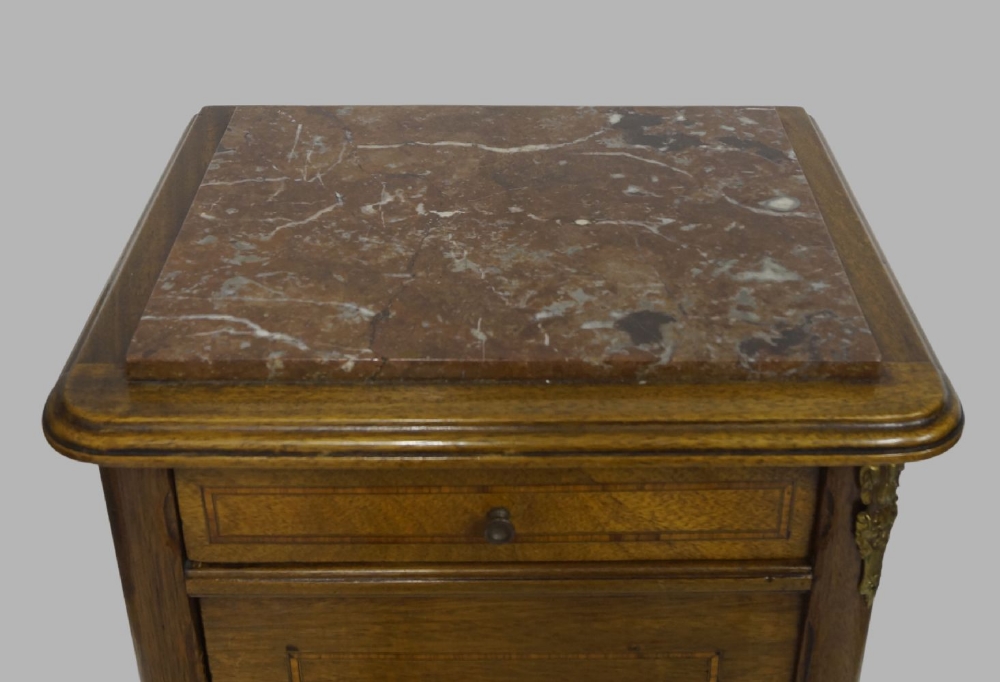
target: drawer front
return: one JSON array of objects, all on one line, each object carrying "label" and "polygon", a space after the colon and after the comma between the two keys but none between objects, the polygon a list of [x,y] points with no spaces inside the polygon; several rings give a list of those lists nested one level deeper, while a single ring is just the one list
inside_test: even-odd
[{"label": "drawer front", "polygon": [[[198,562],[496,561],[719,559],[802,559],[807,556],[815,504],[817,473],[814,469],[677,469],[534,472],[491,471],[469,472],[338,472],[178,471],[177,484],[188,556]],[[493,532],[500,545],[486,541],[487,530]]]},{"label": "drawer front", "polygon": [[793,678],[805,592],[732,593],[602,594],[521,595],[330,598],[208,598],[201,600],[209,662],[213,682],[337,682],[473,680],[487,682],[574,680],[580,682],[790,682]]}]

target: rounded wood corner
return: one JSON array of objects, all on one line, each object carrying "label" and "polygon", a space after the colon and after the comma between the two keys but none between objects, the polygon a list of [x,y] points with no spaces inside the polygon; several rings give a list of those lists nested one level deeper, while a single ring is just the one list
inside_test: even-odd
[{"label": "rounded wood corner", "polygon": [[102,463],[83,445],[86,438],[86,423],[82,423],[75,417],[73,407],[67,402],[64,390],[64,383],[61,379],[50,393],[44,405],[42,417],[42,429],[47,442],[58,453],[70,459],[87,463]]}]

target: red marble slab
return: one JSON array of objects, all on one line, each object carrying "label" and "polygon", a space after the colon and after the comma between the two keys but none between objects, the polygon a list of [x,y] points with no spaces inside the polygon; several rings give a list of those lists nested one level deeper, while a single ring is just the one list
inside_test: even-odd
[{"label": "red marble slab", "polygon": [[238,107],[207,172],[138,325],[127,355],[128,374],[135,379],[377,380],[670,380],[674,378],[863,377],[877,374],[880,355],[776,110],[768,108],[413,107]]}]

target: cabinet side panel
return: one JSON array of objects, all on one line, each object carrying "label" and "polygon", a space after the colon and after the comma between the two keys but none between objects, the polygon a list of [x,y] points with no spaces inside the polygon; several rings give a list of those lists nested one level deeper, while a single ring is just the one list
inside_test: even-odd
[{"label": "cabinet side panel", "polygon": [[815,544],[816,548],[813,589],[803,635],[797,682],[856,682],[859,678],[871,611],[861,595],[862,562],[855,538],[856,516],[861,506],[859,500],[858,469],[851,467],[826,469],[820,499]]},{"label": "cabinet side panel", "polygon": [[166,470],[123,469],[101,468],[101,474],[141,682],[207,682],[205,659],[196,603],[187,596],[184,583],[183,552],[171,472]]}]

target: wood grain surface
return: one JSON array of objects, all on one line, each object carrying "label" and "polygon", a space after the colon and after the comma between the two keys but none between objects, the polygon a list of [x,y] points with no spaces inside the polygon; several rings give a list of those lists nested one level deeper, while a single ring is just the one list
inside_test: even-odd
[{"label": "wood grain surface", "polygon": [[372,595],[480,595],[497,593],[526,595],[535,594],[659,594],[681,592],[715,592],[808,591],[812,583],[812,566],[801,562],[751,561],[623,561],[619,562],[595,561],[590,562],[528,562],[336,564],[316,565],[301,564],[225,566],[193,563],[186,571],[188,593],[195,597],[238,596],[327,597]]},{"label": "wood grain surface", "polygon": [[860,592],[862,564],[855,538],[856,515],[861,508],[857,468],[837,468],[825,471],[816,531],[815,578],[803,634],[797,682],[858,682],[871,612]]},{"label": "wood grain surface", "polygon": [[184,555],[171,473],[163,470],[102,469],[101,474],[123,589],[140,675],[141,682],[208,682],[197,603],[186,595],[184,580]]},{"label": "wood grain surface", "polygon": [[284,682],[298,674],[302,682],[337,679],[356,681],[470,679],[495,681],[573,679],[605,682],[609,680],[670,680],[678,682],[787,682],[793,678],[804,595],[800,593],[648,594],[587,595],[504,595],[502,583],[494,595],[468,596],[337,598],[207,598],[202,601],[213,682]]},{"label": "wood grain surface", "polygon": [[[177,472],[178,491],[189,556],[201,562],[494,561],[555,561],[685,559],[805,559],[808,555],[815,503],[817,471],[813,469],[712,469],[521,471],[340,472],[220,471],[184,470]],[[512,541],[502,545],[489,544],[484,537],[488,511],[500,507],[508,509],[517,533]]]}]

